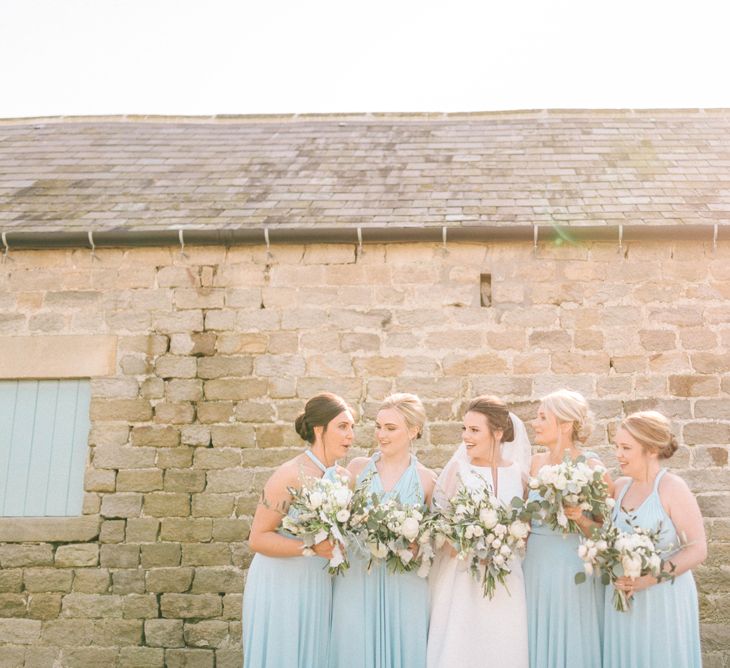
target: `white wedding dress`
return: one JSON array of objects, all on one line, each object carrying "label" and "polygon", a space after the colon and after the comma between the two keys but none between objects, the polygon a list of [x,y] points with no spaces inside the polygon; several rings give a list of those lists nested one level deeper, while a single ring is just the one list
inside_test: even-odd
[{"label": "white wedding dress", "polygon": [[[527,617],[523,574],[520,559],[515,559],[512,564],[512,571],[505,580],[507,588],[498,583],[492,600],[483,596],[481,584],[474,579],[463,562],[452,556],[446,546],[436,557],[429,577],[431,607],[427,654],[427,668],[528,668],[528,654]],[[495,488],[490,468],[472,466],[466,457],[455,456],[445,468],[439,479],[438,495],[443,499],[453,496],[461,480],[469,488],[482,487],[486,482]],[[523,497],[523,469],[517,461],[497,469],[497,495],[502,502],[509,505],[515,496]]]}]

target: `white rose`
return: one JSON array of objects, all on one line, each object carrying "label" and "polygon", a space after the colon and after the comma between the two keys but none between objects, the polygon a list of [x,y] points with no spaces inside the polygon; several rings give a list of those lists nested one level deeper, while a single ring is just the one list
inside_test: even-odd
[{"label": "white rose", "polygon": [[420,527],[418,520],[414,517],[409,517],[404,520],[401,526],[401,533],[406,539],[410,541],[414,541],[418,536],[419,531]]},{"label": "white rose", "polygon": [[608,497],[605,501],[606,504],[609,509],[613,509],[616,502],[614,498]]},{"label": "white rose", "polygon": [[508,545],[502,545],[500,549],[500,554],[506,557],[510,555],[511,554],[511,550]]},{"label": "white rose", "polygon": [[589,562],[585,562],[583,566],[584,567],[584,571],[588,576],[593,575],[594,570],[593,565]]},{"label": "white rose", "polygon": [[492,542],[491,546],[496,550],[497,549],[502,546],[502,542],[499,538],[495,538]]},{"label": "white rose", "polygon": [[346,506],[349,502],[352,495],[352,491],[348,488],[340,488],[335,491],[334,497],[336,502],[339,506]]},{"label": "white rose", "polygon": [[345,508],[337,512],[336,517],[337,521],[340,522],[345,522],[349,519],[350,515],[350,511]]},{"label": "white rose", "polygon": [[521,540],[527,537],[529,530],[529,525],[526,523],[519,520],[515,520],[510,526],[509,533],[516,539]]},{"label": "white rose", "polygon": [[498,523],[499,517],[497,513],[494,509],[490,508],[485,508],[480,511],[479,518],[482,523],[487,529],[491,529]]},{"label": "white rose", "polygon": [[528,485],[529,485],[530,489],[535,489],[539,488],[540,484],[539,480],[536,478],[530,478]]},{"label": "white rose", "polygon": [[596,542],[596,547],[599,552],[603,552],[603,551],[607,550],[608,546],[606,541],[602,539]]},{"label": "white rose", "polygon": [[345,560],[344,555],[339,545],[336,545],[333,551],[333,555],[329,562],[329,565],[334,568],[342,564]]},{"label": "white rose", "polygon": [[312,492],[309,497],[310,505],[312,509],[316,509],[320,507],[323,503],[324,499],[323,495],[319,492]]},{"label": "white rose", "polygon": [[398,555],[405,566],[413,559],[413,554],[410,550],[406,549],[402,549],[398,551]]},{"label": "white rose", "polygon": [[493,558],[493,562],[496,566],[500,567],[504,565],[505,561],[504,557],[498,554]]},{"label": "white rose", "polygon": [[480,537],[484,535],[484,531],[480,525],[474,525],[474,530],[473,532],[475,537]]},{"label": "white rose", "polygon": [[649,567],[654,574],[658,574],[660,570],[661,566],[661,559],[657,554],[653,554],[649,559]]},{"label": "white rose", "polygon": [[508,530],[506,526],[503,524],[497,524],[494,528],[493,530],[495,534],[501,538],[506,534]]},{"label": "white rose", "polygon": [[625,576],[635,578],[641,577],[641,561],[640,557],[627,555],[623,557],[621,561]]},{"label": "white rose", "polygon": [[566,488],[567,484],[567,479],[562,475],[558,475],[555,480],[553,484],[557,490],[562,491]]},{"label": "white rose", "polygon": [[369,549],[372,556],[378,559],[384,559],[387,555],[388,551],[386,546],[382,544],[378,543],[369,543]]},{"label": "white rose", "polygon": [[467,539],[471,540],[474,536],[474,526],[472,525],[468,525],[465,530],[464,534],[466,539]]},{"label": "white rose", "polygon": [[578,555],[581,559],[585,559],[585,558],[587,554],[588,550],[587,546],[585,544],[581,544],[578,548]]}]

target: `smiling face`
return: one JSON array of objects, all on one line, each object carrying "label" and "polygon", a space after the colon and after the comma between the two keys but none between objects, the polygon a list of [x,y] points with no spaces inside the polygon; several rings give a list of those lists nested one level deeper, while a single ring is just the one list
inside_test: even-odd
[{"label": "smiling face", "polygon": [[393,408],[384,408],[379,411],[376,417],[376,426],[375,435],[380,451],[387,455],[396,454],[408,450],[412,440],[417,436],[417,428],[409,428],[403,415],[397,410]]},{"label": "smiling face", "polygon": [[622,475],[628,476],[637,479],[641,479],[645,477],[650,462],[652,458],[657,459],[656,453],[647,452],[637,440],[624,428],[619,428],[616,434],[615,440],[617,461],[618,461]]},{"label": "smiling face", "polygon": [[550,446],[558,441],[560,434],[560,424],[554,414],[549,411],[541,404],[536,417],[531,423],[535,434],[535,443],[539,445]]},{"label": "smiling face", "polygon": [[481,413],[473,411],[465,413],[463,420],[462,435],[462,439],[466,446],[467,454],[472,461],[477,464],[483,461],[492,461],[495,445],[501,440],[502,432],[498,431],[492,432],[488,423],[487,417]]},{"label": "smiling face", "polygon": [[322,442],[327,460],[331,462],[342,458],[346,456],[354,438],[354,421],[352,415],[348,409],[340,413],[327,424],[326,428],[320,427],[315,427],[315,432]]}]

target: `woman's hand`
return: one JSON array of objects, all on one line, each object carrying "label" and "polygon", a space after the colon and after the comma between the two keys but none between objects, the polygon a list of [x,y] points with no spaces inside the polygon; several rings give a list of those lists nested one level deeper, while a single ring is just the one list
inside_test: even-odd
[{"label": "woman's hand", "polygon": [[582,520],[585,519],[582,510],[580,506],[574,505],[569,505],[565,504],[564,509],[565,515],[567,519],[575,522],[580,525]]},{"label": "woman's hand", "polygon": [[328,539],[316,544],[312,548],[316,555],[325,558],[329,560],[333,557],[334,543]]},{"label": "woman's hand", "polygon": [[621,591],[623,591],[630,597],[636,592],[646,589],[651,586],[655,585],[658,581],[657,578],[651,575],[646,575],[638,578],[624,577],[626,576],[620,577],[615,581],[614,586]]}]

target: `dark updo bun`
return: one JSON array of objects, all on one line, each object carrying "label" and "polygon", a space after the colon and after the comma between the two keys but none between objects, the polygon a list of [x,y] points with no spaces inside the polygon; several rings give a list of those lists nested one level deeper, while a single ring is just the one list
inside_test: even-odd
[{"label": "dark updo bun", "polygon": [[325,430],[330,421],[344,411],[351,410],[342,398],[332,393],[323,392],[314,396],[306,403],[304,411],[297,417],[294,424],[297,434],[304,440],[313,445],[315,438],[314,428],[321,425]]},{"label": "dark updo bun", "polygon": [[514,440],[515,436],[513,423],[506,405],[502,400],[495,396],[484,395],[473,399],[467,407],[466,412],[478,412],[486,417],[490,431],[503,431],[502,442],[509,442]]},{"label": "dark updo bun", "polygon": [[659,459],[669,459],[678,450],[678,441],[671,431],[671,424],[668,418],[656,411],[642,411],[631,414],[622,421],[621,428],[625,429],[642,447],[645,452],[656,453]]}]

